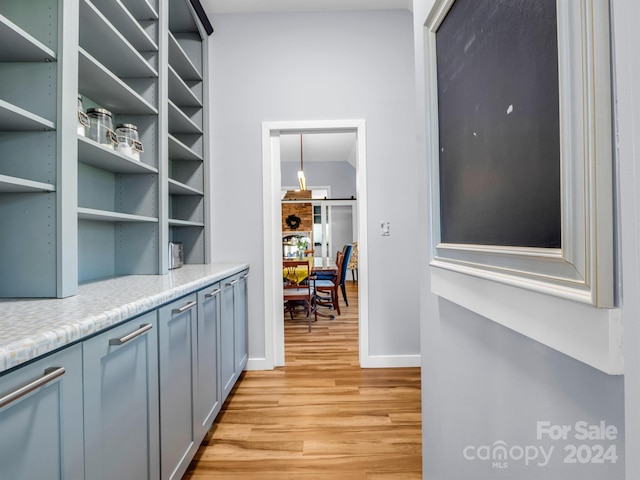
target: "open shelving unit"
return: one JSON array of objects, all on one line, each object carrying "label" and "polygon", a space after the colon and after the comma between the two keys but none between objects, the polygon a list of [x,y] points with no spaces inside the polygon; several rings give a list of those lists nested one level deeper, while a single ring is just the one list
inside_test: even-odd
[{"label": "open shelving unit", "polygon": [[208,167],[208,146],[204,135],[206,119],[206,37],[201,31],[191,12],[189,2],[171,2],[169,6],[168,61],[167,73],[168,81],[168,154],[169,176],[168,180],[169,210],[168,224],[170,241],[182,243],[186,263],[208,263],[205,223],[208,194],[206,182]]},{"label": "open shelving unit", "polygon": [[58,0],[40,0],[36,9],[26,9],[16,0],[5,0],[0,5],[0,77],[0,226],[0,297],[20,296],[24,297],[57,296],[58,238],[56,208],[59,201],[57,189],[58,148],[60,144],[57,121],[58,110],[57,89],[59,79],[58,50]]},{"label": "open shelving unit", "polygon": [[[209,262],[207,217],[209,153],[207,141],[207,38],[188,0],[5,0],[0,3],[0,44],[12,47],[0,49],[0,256],[0,297],[64,297],[76,294],[79,283],[128,274],[164,274],[168,272],[168,241],[184,243],[185,263],[205,263]],[[77,94],[82,96],[83,110],[94,107],[110,110],[114,126],[127,123],[135,125],[144,148],[137,159],[97,142],[78,131]]]},{"label": "open shelving unit", "polygon": [[[161,193],[158,171],[160,165],[157,142],[159,127],[158,71],[157,67],[158,51],[158,20],[147,20],[142,24],[121,0],[80,0],[78,89],[83,98],[84,108],[95,107],[104,108],[112,112],[114,128],[119,124],[128,123],[136,125],[144,148],[139,161],[89,139],[78,135],[78,219],[79,281],[83,282],[105,277],[130,274],[161,274],[159,239],[160,214],[158,200]],[[142,233],[148,241],[131,243],[132,231]],[[147,2],[137,2],[141,11]],[[130,258],[137,258],[136,262],[126,262]],[[132,0],[127,5],[137,4]]]}]

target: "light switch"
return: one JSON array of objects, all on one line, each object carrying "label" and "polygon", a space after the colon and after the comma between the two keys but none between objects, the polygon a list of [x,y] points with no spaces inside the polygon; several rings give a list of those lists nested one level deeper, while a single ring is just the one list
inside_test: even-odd
[{"label": "light switch", "polygon": [[381,236],[390,236],[390,222],[386,222],[382,221],[384,222],[380,222],[381,231],[380,232]]}]

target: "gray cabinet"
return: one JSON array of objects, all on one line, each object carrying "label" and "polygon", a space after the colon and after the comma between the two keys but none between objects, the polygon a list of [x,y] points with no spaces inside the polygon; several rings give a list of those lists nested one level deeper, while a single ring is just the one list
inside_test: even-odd
[{"label": "gray cabinet", "polygon": [[234,326],[235,330],[234,334],[235,346],[234,358],[236,371],[239,376],[246,366],[248,359],[248,334],[247,291],[248,271],[244,271],[238,277],[238,281],[234,286]]},{"label": "gray cabinet", "polygon": [[82,368],[81,345],[75,345],[0,377],[0,477],[13,480],[54,479],[79,480],[84,478],[83,446],[82,391]]},{"label": "gray cabinet", "polygon": [[203,438],[210,427],[221,407],[222,402],[221,381],[219,373],[220,335],[220,284],[218,283],[198,292],[197,351],[197,356],[195,392],[195,404],[196,432],[197,438]]},{"label": "gray cabinet", "polygon": [[158,385],[157,314],[153,311],[123,324],[88,340],[83,343],[85,452],[86,478],[107,480],[128,478],[141,480],[145,479],[152,480],[159,478],[159,418]]},{"label": "gray cabinet", "polygon": [[181,478],[247,362],[247,270],[239,273],[109,329],[83,341],[0,376],[0,478],[14,480],[42,478],[76,480],[130,478],[138,480],[177,479]]},{"label": "gray cabinet", "polygon": [[221,307],[221,347],[220,366],[223,390],[223,401],[227,397],[247,363],[247,314],[246,299],[248,270],[226,279],[222,282]]},{"label": "gray cabinet", "polygon": [[158,316],[159,328],[160,413],[161,479],[179,479],[183,475],[198,447],[201,439],[196,437],[194,408],[195,402],[194,393],[197,344],[197,295],[193,293],[160,308]]}]

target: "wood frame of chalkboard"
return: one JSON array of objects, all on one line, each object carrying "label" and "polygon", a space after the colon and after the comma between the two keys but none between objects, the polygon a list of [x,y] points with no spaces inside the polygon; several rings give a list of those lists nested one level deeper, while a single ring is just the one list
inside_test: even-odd
[{"label": "wood frame of chalkboard", "polygon": [[[431,200],[432,248],[430,262],[433,270],[441,269],[539,292],[602,308],[615,308],[614,269],[614,224],[611,89],[610,78],[611,70],[608,3],[594,0],[556,0],[558,57],[560,205],[561,239],[560,246],[552,248],[465,243],[446,243],[442,241],[441,192],[438,100],[437,33],[456,0],[436,0],[425,25],[425,52],[427,67],[426,109],[431,120],[427,122],[428,154]],[[463,69],[461,75],[474,74]]]}]

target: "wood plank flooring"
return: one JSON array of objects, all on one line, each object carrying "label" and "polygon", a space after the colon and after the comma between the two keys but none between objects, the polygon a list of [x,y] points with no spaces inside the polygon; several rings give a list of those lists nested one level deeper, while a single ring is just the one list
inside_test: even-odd
[{"label": "wood plank flooring", "polygon": [[285,367],[269,371],[246,371],[225,403],[222,410],[183,479],[304,480],[372,480],[421,479],[421,441],[420,368],[390,369],[360,369],[358,359],[358,321],[357,284],[347,281],[349,306],[345,308],[341,297],[342,315],[330,320],[319,317],[309,334],[306,317],[285,321]]}]

